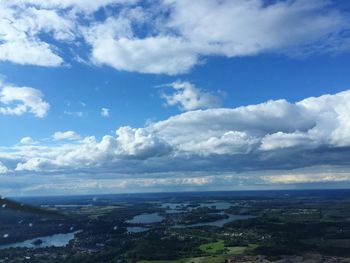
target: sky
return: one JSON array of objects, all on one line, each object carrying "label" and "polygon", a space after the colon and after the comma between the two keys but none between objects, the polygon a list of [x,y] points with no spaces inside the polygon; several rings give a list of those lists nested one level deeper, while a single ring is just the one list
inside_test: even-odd
[{"label": "sky", "polygon": [[220,190],[251,190],[323,188],[346,188],[350,186],[350,2],[337,0],[95,0],[0,0],[0,194],[11,196],[18,196]]}]

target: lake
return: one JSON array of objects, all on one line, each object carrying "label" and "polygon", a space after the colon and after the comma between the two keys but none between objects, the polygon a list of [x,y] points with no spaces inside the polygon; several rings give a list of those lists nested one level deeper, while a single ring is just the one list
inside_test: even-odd
[{"label": "lake", "polygon": [[210,208],[214,207],[219,210],[223,210],[228,209],[232,206],[234,206],[234,204],[227,202],[211,202],[207,203],[200,203],[199,206],[202,207],[206,207]]},{"label": "lake", "polygon": [[[54,246],[55,247],[63,247],[69,244],[69,241],[73,240],[75,236],[75,234],[81,231],[76,231],[72,232],[63,234],[58,234],[47,236],[39,237],[32,239],[14,243],[3,245],[0,246],[0,249],[15,248],[41,248]],[[39,239],[43,242],[41,244],[35,245],[34,246],[33,242]]]},{"label": "lake", "polygon": [[206,222],[193,224],[185,225],[175,225],[174,228],[184,228],[193,227],[206,226],[210,226],[223,227],[226,223],[235,221],[248,219],[253,218],[255,218],[255,216],[247,215],[234,215],[228,214],[228,218],[226,218],[211,222]]},{"label": "lake", "polygon": [[135,224],[147,224],[158,223],[164,220],[164,217],[161,216],[157,213],[145,213],[136,216],[129,220],[126,220],[126,223]]},{"label": "lake", "polygon": [[165,212],[169,214],[174,213],[179,213],[189,211],[202,207],[214,208],[220,210],[225,210],[230,208],[230,207],[235,205],[235,204],[227,202],[202,202],[198,203],[198,206],[193,207],[187,202],[183,203],[165,203],[161,204],[161,207],[167,209]]}]

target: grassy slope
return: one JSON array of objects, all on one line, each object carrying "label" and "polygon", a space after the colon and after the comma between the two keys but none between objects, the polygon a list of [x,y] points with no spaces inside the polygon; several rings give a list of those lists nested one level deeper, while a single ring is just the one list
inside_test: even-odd
[{"label": "grassy slope", "polygon": [[[144,260],[137,262],[140,263],[195,263],[223,263],[227,257],[235,255],[239,255],[247,252],[256,248],[257,247],[255,244],[251,244],[247,247],[227,247],[227,253],[225,254],[214,255],[202,257],[192,258],[185,258],[177,260],[160,260],[150,261]],[[208,244],[204,244],[199,247],[202,251],[209,253],[215,253],[221,251],[225,249],[224,242],[222,240]]]}]

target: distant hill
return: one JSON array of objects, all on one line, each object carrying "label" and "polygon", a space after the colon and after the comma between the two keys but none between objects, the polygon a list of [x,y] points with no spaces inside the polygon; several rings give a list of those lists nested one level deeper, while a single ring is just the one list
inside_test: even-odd
[{"label": "distant hill", "polygon": [[0,197],[0,211],[4,209],[5,210],[11,210],[13,211],[25,213],[39,215],[41,215],[62,216],[63,215],[55,211],[52,211],[38,207],[18,202],[2,197]]}]

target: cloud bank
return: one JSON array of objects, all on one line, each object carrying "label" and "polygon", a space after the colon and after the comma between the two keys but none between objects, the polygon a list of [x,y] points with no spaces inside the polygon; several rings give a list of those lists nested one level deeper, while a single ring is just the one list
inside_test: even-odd
[{"label": "cloud bank", "polygon": [[[29,0],[21,1],[20,0],[0,2],[0,61],[9,61],[14,63],[53,67],[71,63],[68,58],[75,57],[79,61],[86,61],[98,65],[106,65],[119,70],[144,73],[176,75],[188,72],[196,65],[205,63],[206,58],[212,56],[223,56],[229,58],[267,53],[292,54],[309,54],[323,52],[341,52],[349,49],[349,14],[339,10],[331,0],[320,1],[312,0],[275,1],[268,3],[262,0],[195,0],[191,1],[175,0],[140,1],[132,0],[102,0],[89,2],[77,0],[37,1]],[[87,47],[81,55],[81,46]],[[70,54],[66,54],[66,49],[70,50]]]},{"label": "cloud bank", "polygon": [[[209,185],[213,182],[243,184],[255,182],[285,184],[314,182],[345,181],[350,178],[348,171],[350,148],[350,90],[336,94],[317,97],[311,97],[295,103],[291,103],[285,100],[272,100],[264,103],[234,108],[220,108],[190,111],[171,117],[165,120],[149,124],[143,128],[123,127],[118,128],[114,136],[106,135],[100,140],[93,136],[82,138],[73,131],[55,133],[51,141],[43,140],[32,144],[23,139],[21,144],[0,148],[1,173],[4,175],[23,176],[34,173],[38,176],[78,176],[79,180],[95,178],[102,180],[117,180],[124,186],[149,181],[149,185],[155,185],[176,183]],[[301,173],[299,169],[312,169],[307,173]],[[319,167],[326,167],[331,170],[327,173]],[[280,175],[274,175],[272,171],[280,171]],[[314,169],[324,171],[315,173]]]}]

